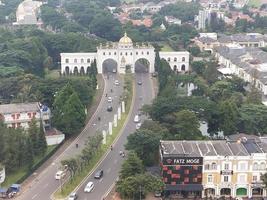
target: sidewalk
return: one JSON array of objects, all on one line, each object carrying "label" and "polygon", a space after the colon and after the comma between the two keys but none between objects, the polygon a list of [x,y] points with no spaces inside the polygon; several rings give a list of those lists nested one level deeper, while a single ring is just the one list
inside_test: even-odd
[{"label": "sidewalk", "polygon": [[[51,165],[56,158],[76,139],[79,135],[80,134],[78,134],[73,137],[65,141],[64,142],[60,148],[43,164],[31,175],[21,184],[21,189],[20,193],[23,193],[24,190],[28,188],[29,184],[30,186],[33,181],[39,181],[35,179],[38,175],[50,165]],[[86,122],[87,124],[90,118],[96,110],[100,102],[101,98],[103,94],[104,88],[104,81],[102,77],[103,76],[98,75],[97,78],[99,89],[97,90],[96,91],[95,97],[93,103],[88,111],[88,116],[91,116],[86,119]]]}]

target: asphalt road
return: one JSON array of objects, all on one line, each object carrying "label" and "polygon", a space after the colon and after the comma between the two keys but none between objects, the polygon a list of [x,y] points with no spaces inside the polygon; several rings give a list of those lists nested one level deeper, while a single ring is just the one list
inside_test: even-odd
[{"label": "asphalt road", "polygon": [[[106,75],[104,78],[105,80],[105,85],[104,94],[98,107],[95,113],[90,120],[80,135],[70,145],[67,149],[54,159],[53,163],[47,167],[44,171],[36,175],[36,177],[29,187],[25,189],[23,193],[16,197],[16,199],[23,200],[48,200],[53,192],[60,187],[61,181],[55,180],[55,175],[61,164],[60,165],[61,160],[72,157],[80,153],[89,135],[90,136],[95,135],[97,131],[108,130],[108,122],[113,121],[113,117],[118,108],[119,102],[119,98],[123,91],[123,84],[121,79],[118,75],[114,74],[110,74],[108,80]],[[113,98],[113,102],[108,104],[106,94]],[[108,105],[113,105],[113,112],[107,112]],[[120,84],[119,86],[114,85],[114,80],[119,80]],[[98,117],[102,118],[99,122]],[[76,148],[76,144],[80,145]],[[113,90],[111,93],[111,89]]]},{"label": "asphalt road", "polygon": [[[133,104],[133,111],[130,116],[128,123],[126,125],[124,130],[113,147],[113,150],[109,152],[94,172],[82,183],[77,191],[78,197],[79,200],[102,200],[105,195],[113,185],[119,175],[119,171],[123,161],[125,158],[119,155],[119,151],[124,151],[124,145],[127,141],[127,136],[134,132],[136,129],[136,123],[134,123],[134,117],[138,112],[141,107],[145,104],[151,103],[153,96],[153,84],[151,79],[151,75],[147,73],[148,74],[135,74],[135,84],[136,90],[135,98]],[[95,186],[93,191],[90,193],[84,193],[85,186],[89,181],[93,182]],[[104,171],[104,176],[99,180],[94,179],[94,175],[96,171],[101,169],[105,170]],[[138,81],[142,81],[142,85],[137,84]],[[145,116],[141,116],[142,122],[145,118]]]}]

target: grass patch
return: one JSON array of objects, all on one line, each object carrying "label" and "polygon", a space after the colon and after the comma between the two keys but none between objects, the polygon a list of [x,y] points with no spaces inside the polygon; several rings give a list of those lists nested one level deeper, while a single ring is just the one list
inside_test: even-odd
[{"label": "grass patch", "polygon": [[58,70],[52,70],[47,69],[43,70],[45,71],[45,78],[56,79],[60,78],[60,75]]},{"label": "grass patch", "polygon": [[[14,183],[18,183],[18,181],[28,173],[28,171],[26,167],[24,167],[17,170],[11,174],[7,174],[4,183],[1,184],[1,186],[5,187],[9,187],[10,185]],[[56,145],[52,145],[54,146],[49,146],[47,147],[47,151],[45,155],[37,157],[34,159],[34,163],[33,168],[37,165],[51,152],[56,148]]]},{"label": "grass patch", "polygon": [[254,7],[258,8],[263,4],[261,0],[249,0],[248,6],[249,5],[250,7]]},{"label": "grass patch", "polygon": [[161,51],[166,51],[164,52],[168,51],[172,51],[174,50],[170,47],[172,46],[169,46],[169,45],[165,43],[162,48]]},{"label": "grass patch", "polygon": [[[127,102],[125,110],[125,113],[122,113],[121,118],[122,119],[118,121],[117,126],[118,127],[113,127],[112,131],[112,135],[107,135],[106,142],[106,144],[101,146],[101,147],[93,158],[90,162],[83,170],[83,171],[75,175],[75,177],[71,180],[63,184],[62,189],[58,189],[54,195],[55,198],[60,199],[66,198],[82,181],[91,171],[99,161],[110,148],[110,146],[114,141],[115,140],[122,129],[124,125],[130,110],[131,105],[132,101],[133,91],[132,83],[130,86],[128,85],[129,92],[127,98],[125,102]],[[133,80],[131,75],[125,75],[124,79],[126,83],[126,80]]]}]

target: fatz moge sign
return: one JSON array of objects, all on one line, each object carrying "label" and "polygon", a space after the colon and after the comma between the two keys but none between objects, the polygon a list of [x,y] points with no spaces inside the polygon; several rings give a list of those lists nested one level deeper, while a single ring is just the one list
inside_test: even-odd
[{"label": "fatz moge sign", "polygon": [[166,165],[202,165],[203,163],[203,158],[201,157],[167,157],[163,158],[163,164]]}]

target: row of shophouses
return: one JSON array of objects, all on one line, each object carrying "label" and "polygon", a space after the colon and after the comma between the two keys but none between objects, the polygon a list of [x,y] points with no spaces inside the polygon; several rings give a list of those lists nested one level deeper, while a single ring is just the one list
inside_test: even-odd
[{"label": "row of shophouses", "polygon": [[261,178],[266,171],[267,157],[267,143],[265,143],[265,138],[261,138],[254,136],[239,134],[231,137],[225,140],[197,141],[161,141],[160,147],[161,169],[163,180],[165,184],[165,194],[170,197],[183,199],[188,198],[202,197],[216,198],[224,197],[241,199],[244,198],[261,199],[267,196],[265,186]]}]

